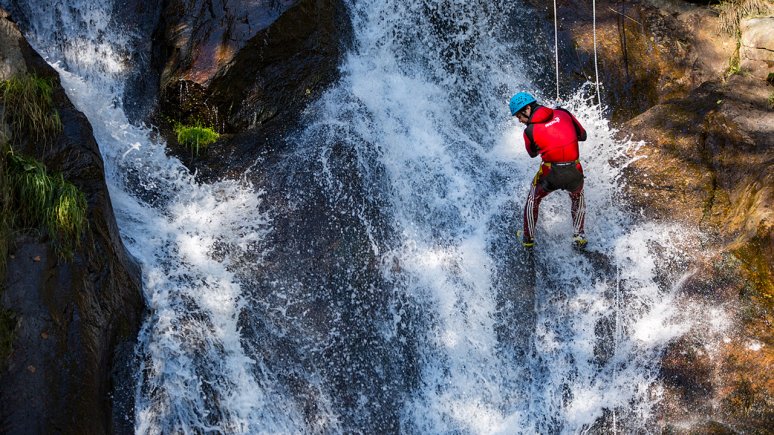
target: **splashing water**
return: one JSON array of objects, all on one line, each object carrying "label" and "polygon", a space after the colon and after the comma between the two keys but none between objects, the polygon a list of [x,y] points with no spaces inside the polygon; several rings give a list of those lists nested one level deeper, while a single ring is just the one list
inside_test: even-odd
[{"label": "splashing water", "polygon": [[569,433],[643,430],[651,425],[658,363],[664,346],[688,327],[676,322],[674,297],[685,271],[685,229],[635,221],[618,200],[621,171],[634,144],[620,140],[583,89],[562,103],[586,126],[590,139],[580,147],[586,178],[588,254],[571,250],[569,200],[557,192],[544,200],[537,234],[539,246],[533,258],[524,257],[515,234],[530,181],[538,166],[522,150],[521,128],[510,122],[505,102],[514,91],[533,88],[528,51],[517,28],[530,19],[514,1],[388,0],[380,2],[348,2],[356,40],[341,67],[341,78],[304,116],[305,128],[288,138],[289,150],[273,163],[255,163],[274,177],[247,173],[241,180],[201,184],[143,128],[129,124],[120,102],[134,36],[115,32],[110,1],[58,3],[25,11],[32,40],[57,67],[72,102],[90,118],[105,161],[110,192],[124,241],[143,266],[144,289],[150,313],[140,335],[136,427],[138,433],[228,432],[233,433],[365,432],[452,433]]},{"label": "splashing water", "polygon": [[521,150],[521,130],[507,123],[506,101],[516,90],[532,88],[520,70],[526,65],[513,55],[521,50],[505,17],[520,18],[512,2],[429,1],[419,2],[386,1],[377,5],[351,4],[358,42],[344,64],[342,81],[321,100],[313,112],[321,114],[309,131],[338,127],[330,148],[346,141],[358,154],[357,173],[376,175],[366,183],[379,186],[378,199],[384,204],[395,239],[386,241],[381,256],[395,259],[383,273],[390,276],[416,316],[426,320],[415,330],[421,370],[417,389],[408,394],[400,425],[411,432],[426,433],[575,432],[593,428],[601,419],[619,412],[630,429],[648,423],[652,401],[649,396],[661,349],[671,339],[685,331],[686,325],[673,325],[672,288],[658,283],[653,255],[677,255],[680,229],[634,224],[616,199],[621,169],[630,161],[625,156],[632,144],[615,139],[615,132],[581,93],[562,103],[581,118],[592,138],[582,146],[582,159],[587,169],[588,233],[593,241],[593,255],[580,255],[569,248],[571,229],[567,199],[556,193],[544,201],[535,266],[512,260],[521,255],[514,231],[520,224],[521,201],[537,168]]},{"label": "splashing water", "polygon": [[[140,385],[137,395],[137,432],[142,433],[196,432],[217,429],[233,432],[250,433],[267,426],[286,433],[295,432],[298,417],[293,405],[272,387],[271,374],[256,377],[257,362],[242,350],[237,322],[243,306],[239,284],[229,270],[231,262],[244,252],[258,249],[271,224],[269,218],[260,210],[262,193],[245,181],[227,181],[201,186],[178,160],[166,156],[164,144],[153,140],[151,129],[130,125],[120,104],[127,73],[125,59],[135,36],[116,33],[111,16],[112,2],[29,3],[26,15],[31,21],[32,42],[54,64],[73,103],[88,116],[105,162],[106,176],[119,227],[128,249],[141,262],[145,297],[150,313],[140,333]],[[263,417],[262,408],[279,405],[284,411]]]}]

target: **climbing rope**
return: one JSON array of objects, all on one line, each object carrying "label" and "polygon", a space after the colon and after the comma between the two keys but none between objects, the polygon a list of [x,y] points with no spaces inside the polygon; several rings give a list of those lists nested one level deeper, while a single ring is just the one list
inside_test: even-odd
[{"label": "climbing rope", "polygon": [[596,19],[596,4],[595,0],[592,0],[593,14],[593,36],[594,54],[595,76],[595,85],[598,105],[601,107],[602,103],[601,102],[600,91],[599,76],[597,54],[597,42]]},{"label": "climbing rope", "polygon": [[[596,21],[596,0],[592,0],[593,18],[593,35],[594,55],[595,77],[595,87],[598,105],[601,107],[602,103],[601,101],[599,75],[598,62],[597,36]],[[557,1],[553,0],[554,14],[555,40],[555,68],[556,90],[556,98],[558,102],[560,97],[559,84],[559,68],[558,45],[558,24]]]},{"label": "climbing rope", "polygon": [[553,1],[554,13],[555,35],[555,62],[556,84],[556,99],[558,102],[560,97],[559,90],[559,68],[558,45],[558,28],[557,7],[556,0]]}]

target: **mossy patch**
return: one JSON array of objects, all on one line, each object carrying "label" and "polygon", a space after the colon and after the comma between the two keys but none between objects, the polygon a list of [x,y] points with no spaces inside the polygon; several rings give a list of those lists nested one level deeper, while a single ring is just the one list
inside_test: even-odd
[{"label": "mossy patch", "polygon": [[87,205],[84,194],[60,174],[50,174],[41,162],[15,152],[14,147],[25,149],[28,144],[44,146],[54,140],[62,131],[62,124],[54,103],[54,83],[51,79],[30,75],[22,75],[0,82],[0,102],[3,107],[0,125],[2,132],[0,139],[0,200],[2,204],[2,214],[0,218],[0,255],[3,265],[0,269],[0,279],[3,275],[9,245],[15,230],[41,229],[47,232],[58,254],[65,259],[71,259],[75,249],[80,243],[81,236],[87,225]]},{"label": "mossy patch", "polygon": [[2,123],[8,124],[12,138],[12,143],[20,143],[26,138],[38,144],[47,144],[62,131],[62,124],[59,115],[54,106],[53,95],[53,83],[51,79],[43,78],[33,75],[22,75],[0,82],[0,95],[3,105],[8,109],[3,111]]},{"label": "mossy patch", "polygon": [[10,151],[6,154],[9,172],[9,179],[12,192],[15,193],[13,201],[14,205],[25,205],[16,209],[18,224],[29,226],[36,226],[40,223],[45,222],[45,212],[51,201],[54,188],[52,179],[48,174],[43,164],[35,160]]},{"label": "mossy patch", "polygon": [[726,77],[730,77],[736,74],[741,73],[741,58],[740,54],[741,48],[741,40],[738,37],[735,51],[729,61],[729,65],[726,71]]},{"label": "mossy patch", "polygon": [[202,149],[217,141],[220,136],[214,129],[200,125],[187,126],[186,125],[179,124],[175,126],[175,131],[178,143],[191,149],[196,155]]}]

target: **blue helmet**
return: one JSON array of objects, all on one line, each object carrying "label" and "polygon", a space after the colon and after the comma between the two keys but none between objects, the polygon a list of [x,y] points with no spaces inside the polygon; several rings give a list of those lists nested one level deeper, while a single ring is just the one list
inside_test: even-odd
[{"label": "blue helmet", "polygon": [[515,116],[517,112],[518,112],[528,105],[537,101],[532,95],[525,92],[519,92],[512,97],[509,104],[510,111],[512,116]]}]

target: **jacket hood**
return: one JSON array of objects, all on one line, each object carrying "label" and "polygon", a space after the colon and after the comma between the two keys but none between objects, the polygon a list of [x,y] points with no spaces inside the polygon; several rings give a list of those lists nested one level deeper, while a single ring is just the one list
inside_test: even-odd
[{"label": "jacket hood", "polygon": [[552,119],[554,114],[553,110],[547,107],[543,106],[538,106],[533,113],[530,118],[528,123],[544,123]]}]

